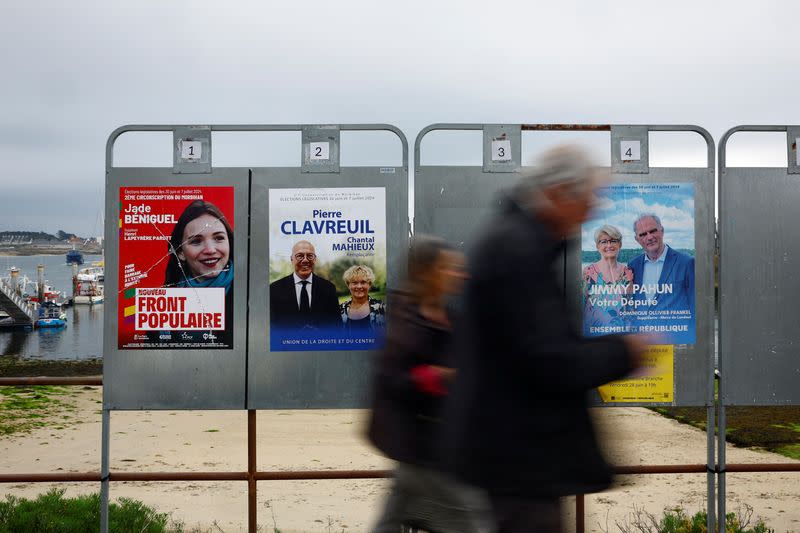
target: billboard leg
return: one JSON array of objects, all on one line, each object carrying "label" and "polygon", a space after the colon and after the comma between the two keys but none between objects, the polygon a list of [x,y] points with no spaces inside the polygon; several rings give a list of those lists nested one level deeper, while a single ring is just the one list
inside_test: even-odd
[{"label": "billboard leg", "polygon": [[110,428],[110,410],[105,408],[102,411],[101,448],[101,486],[100,509],[100,533],[108,533],[109,529],[109,473],[110,475],[109,462]]},{"label": "billboard leg", "polygon": [[706,426],[707,440],[707,503],[706,507],[707,513],[707,531],[712,532],[716,530],[716,515],[715,511],[716,507],[715,488],[716,479],[715,474],[715,407],[712,402],[711,406],[707,407],[707,422]]},{"label": "billboard leg", "polygon": [[719,467],[718,480],[718,525],[719,523],[718,531],[721,533],[726,533],[725,526],[726,504],[726,459],[725,455],[726,441],[726,428],[725,407],[720,401],[719,410],[718,437],[717,436],[718,446]]}]

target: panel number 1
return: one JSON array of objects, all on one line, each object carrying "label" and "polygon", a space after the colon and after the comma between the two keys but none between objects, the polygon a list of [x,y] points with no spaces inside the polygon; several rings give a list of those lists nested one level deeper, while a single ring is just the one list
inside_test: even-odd
[{"label": "panel number 1", "polygon": [[200,161],[202,154],[202,145],[201,141],[181,140],[181,159],[187,161]]}]

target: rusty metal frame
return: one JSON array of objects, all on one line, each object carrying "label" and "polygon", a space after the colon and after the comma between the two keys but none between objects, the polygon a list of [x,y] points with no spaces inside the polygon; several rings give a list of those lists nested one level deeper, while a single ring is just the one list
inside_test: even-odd
[{"label": "rusty metal frame", "polygon": [[[257,532],[257,481],[373,479],[383,479],[392,477],[392,470],[306,470],[284,471],[257,471],[256,410],[248,410],[248,471],[215,472],[109,472],[108,481],[118,482],[125,481],[248,481],[248,532]],[[42,482],[101,482],[101,472],[83,472],[79,473],[34,473],[0,474],[0,483]],[[709,468],[704,464],[678,464],[674,465],[635,465],[613,466],[614,473],[618,475],[647,475],[662,474],[709,473]],[[0,386],[76,385],[102,386],[102,376],[84,377],[26,377],[16,378],[0,377]],[[778,463],[746,464],[727,464],[724,472],[800,472],[800,463]],[[576,495],[576,533],[584,533],[585,495]],[[716,466],[711,472],[718,475],[722,473]]]}]

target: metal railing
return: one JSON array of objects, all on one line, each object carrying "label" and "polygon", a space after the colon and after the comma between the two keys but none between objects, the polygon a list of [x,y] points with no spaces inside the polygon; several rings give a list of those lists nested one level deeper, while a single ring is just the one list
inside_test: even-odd
[{"label": "metal railing", "polygon": [[[247,441],[248,467],[246,471],[214,472],[108,472],[108,482],[133,481],[246,481],[248,485],[248,532],[253,533],[257,532],[257,481],[301,481],[391,478],[392,470],[305,470],[283,471],[257,471],[256,410],[247,410]],[[89,482],[103,482],[101,472],[71,473],[34,473],[0,474],[0,483]],[[613,466],[615,475],[638,475],[704,473],[712,472],[718,476],[721,472],[719,468],[709,469],[706,464],[677,464],[673,465],[645,465]],[[0,377],[0,386],[34,386],[38,385],[87,386],[103,386],[102,376],[83,377]],[[800,472],[800,463],[761,463],[757,464],[727,464],[723,472],[774,472]],[[583,533],[585,529],[585,495],[576,495],[576,533]]]}]

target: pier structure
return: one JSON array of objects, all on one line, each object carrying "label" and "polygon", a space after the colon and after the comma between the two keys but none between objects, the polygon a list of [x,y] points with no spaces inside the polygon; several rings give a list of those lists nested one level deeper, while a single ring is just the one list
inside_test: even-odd
[{"label": "pier structure", "polygon": [[33,327],[36,317],[36,309],[35,305],[25,301],[21,294],[13,286],[13,280],[10,284],[4,280],[0,279],[0,309],[4,310],[13,321],[13,326],[28,326]]}]

